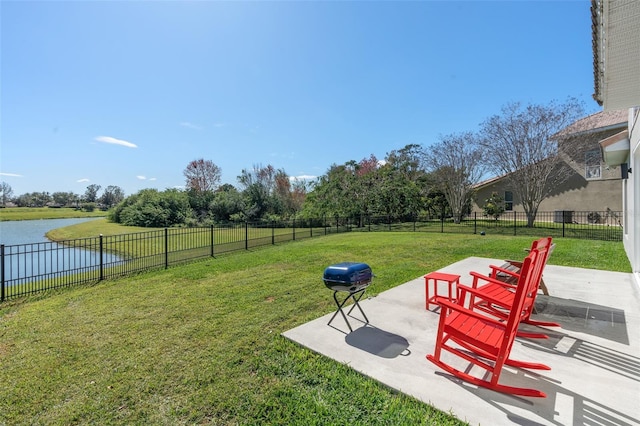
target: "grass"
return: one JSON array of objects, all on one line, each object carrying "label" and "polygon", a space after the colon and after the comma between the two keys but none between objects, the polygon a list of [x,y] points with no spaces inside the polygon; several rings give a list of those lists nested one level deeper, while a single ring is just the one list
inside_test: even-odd
[{"label": "grass", "polygon": [[154,228],[127,226],[111,222],[106,217],[88,222],[84,222],[60,228],[54,229],[46,233],[47,238],[56,241],[76,239],[91,237],[96,237],[100,235],[117,235],[140,232],[147,232],[164,228]]},{"label": "grass", "polygon": [[[181,261],[181,257],[206,257],[211,249],[211,242],[213,237],[215,252],[244,249],[246,238],[248,246],[265,245],[292,239],[294,229],[287,227],[257,227],[253,226],[246,228],[242,225],[227,227],[215,226],[211,232],[208,227],[192,228],[168,228],[166,232],[167,242],[165,246],[165,228],[150,228],[126,226],[110,222],[106,219],[99,219],[92,221],[73,225],[52,230],[46,233],[47,238],[70,245],[84,247],[86,243],[83,239],[88,238],[94,238],[104,234],[104,250],[128,258],[135,258],[143,252],[147,257],[154,253],[164,259],[165,248],[170,252],[173,261]],[[308,237],[310,232],[308,228],[303,229],[299,228],[295,230],[299,238]],[[314,235],[321,235],[322,229],[316,229]]]},{"label": "grass", "polygon": [[[0,424],[256,424],[359,424],[363,425],[414,424],[453,425],[463,424],[448,414],[392,390],[336,362],[298,346],[280,336],[282,332],[334,310],[333,302],[320,277],[325,266],[350,259],[369,263],[377,277],[367,293],[380,292],[469,256],[511,258],[530,245],[531,237],[480,236],[408,233],[345,233],[250,251],[85,287],[4,303],[0,309]],[[559,239],[549,263],[630,272],[621,243]]]},{"label": "grass", "polygon": [[8,208],[0,208],[0,221],[32,220],[49,219],[76,218],[105,217],[107,213],[98,209],[91,212],[84,211],[73,208],[52,208],[44,207],[40,208],[20,207],[12,207]]}]

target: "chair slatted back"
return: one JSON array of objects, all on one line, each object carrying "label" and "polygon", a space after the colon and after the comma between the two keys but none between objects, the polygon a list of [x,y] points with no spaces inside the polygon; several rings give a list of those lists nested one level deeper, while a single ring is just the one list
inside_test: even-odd
[{"label": "chair slatted back", "polygon": [[522,314],[525,308],[525,303],[527,298],[535,284],[532,280],[536,278],[537,269],[540,268],[540,262],[547,251],[544,247],[542,253],[539,249],[531,250],[523,262],[515,294],[512,305],[509,310],[509,315],[505,327],[505,332],[500,353],[508,357],[515,338]]}]

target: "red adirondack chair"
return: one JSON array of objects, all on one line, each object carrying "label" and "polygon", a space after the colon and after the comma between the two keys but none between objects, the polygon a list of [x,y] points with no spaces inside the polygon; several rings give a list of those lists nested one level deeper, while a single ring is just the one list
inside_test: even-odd
[{"label": "red adirondack chair", "polygon": [[[516,335],[527,293],[534,285],[531,281],[534,277],[535,264],[540,255],[539,250],[532,250],[524,260],[516,291],[506,321],[488,316],[484,313],[467,309],[461,304],[454,303],[444,299],[438,299],[437,303],[441,306],[440,317],[434,354],[427,355],[427,359],[451,374],[470,383],[497,391],[512,394],[533,397],[546,397],[545,393],[535,389],[515,387],[497,383],[504,365],[534,369],[551,370],[547,365],[509,359],[510,354]],[[440,357],[443,349],[488,371],[491,376],[489,380],[473,376],[467,372],[459,370],[444,362]]]},{"label": "red adirondack chair", "polygon": [[[508,310],[512,303],[515,296],[517,284],[511,284],[495,277],[497,271],[502,271],[518,279],[521,273],[516,273],[491,265],[492,273],[488,276],[475,272],[469,272],[473,278],[471,288],[474,290],[466,289],[471,295],[468,307],[472,309],[483,311],[504,320],[508,317]],[[531,318],[535,305],[535,301],[542,276],[552,245],[552,237],[544,237],[533,242],[531,251],[538,250],[541,256],[536,263],[531,289],[526,295],[522,313],[521,322],[537,326],[561,326],[557,323],[540,321]],[[531,338],[548,338],[547,334],[531,332],[519,331],[517,336]],[[459,286],[459,292],[465,286]]]},{"label": "red adirondack chair", "polygon": [[[491,271],[489,275],[490,277],[511,283],[517,282],[517,276],[519,273],[522,265],[522,261],[510,260],[505,260],[505,263],[500,266],[490,265]],[[539,290],[542,290],[543,294],[548,296],[549,294],[548,290],[544,281],[544,277],[541,277],[539,285]],[[551,244],[547,257],[547,262],[555,247],[555,244]],[[532,249],[524,249],[528,252]]]}]

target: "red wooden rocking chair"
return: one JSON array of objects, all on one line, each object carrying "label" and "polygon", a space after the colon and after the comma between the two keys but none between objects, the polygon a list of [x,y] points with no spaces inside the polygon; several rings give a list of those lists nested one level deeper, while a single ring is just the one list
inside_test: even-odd
[{"label": "red wooden rocking chair", "polygon": [[[492,271],[489,277],[476,272],[469,272],[473,278],[472,289],[466,289],[471,295],[469,307],[473,309],[481,310],[504,320],[508,317],[508,309],[513,303],[517,285],[495,278],[497,271],[509,274],[517,280],[522,272],[518,273],[491,265]],[[541,256],[538,260],[534,274],[531,291],[526,294],[522,313],[521,322],[536,326],[546,326],[559,327],[560,324],[553,322],[547,322],[530,319],[535,307],[535,301],[542,278],[542,274],[552,247],[552,237],[544,237],[533,242],[531,251],[538,250]],[[547,334],[531,332],[519,331],[517,336],[529,338],[548,338]],[[459,286],[460,292],[464,286]]]},{"label": "red wooden rocking chair", "polygon": [[[532,250],[523,263],[514,298],[506,321],[487,316],[483,313],[467,309],[461,304],[457,304],[444,299],[438,299],[437,303],[441,306],[440,318],[434,355],[427,355],[427,359],[451,374],[470,383],[500,392],[531,397],[546,397],[545,393],[535,389],[523,388],[504,385],[498,383],[501,372],[504,365],[536,369],[551,370],[547,365],[514,360],[509,357],[520,321],[527,293],[536,285],[533,281],[537,261],[542,254],[537,250]],[[446,363],[440,358],[443,349],[488,371],[492,377],[488,380],[473,376],[467,372],[461,371]]]}]

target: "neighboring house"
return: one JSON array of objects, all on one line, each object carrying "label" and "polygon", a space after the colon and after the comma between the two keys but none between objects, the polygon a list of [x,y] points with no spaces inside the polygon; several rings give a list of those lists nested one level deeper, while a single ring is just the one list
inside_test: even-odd
[{"label": "neighboring house", "polygon": [[[606,166],[602,159],[600,141],[627,129],[628,113],[626,109],[607,112],[600,112],[577,121],[557,134],[558,146],[565,164],[569,167],[570,177],[560,186],[553,189],[550,195],[541,202],[538,212],[550,212],[559,210],[593,212],[622,211],[622,173],[619,167]],[[501,176],[479,183],[476,187],[476,196],[473,211],[482,213],[485,202],[494,192],[504,199],[506,211],[524,212],[520,202],[505,176]]]},{"label": "neighboring house", "polygon": [[627,129],[607,139],[602,140],[600,144],[605,163],[610,167],[619,167],[628,171],[628,178],[623,180],[622,186],[624,231],[623,238],[624,246],[637,282],[640,283],[640,0],[592,0],[592,15],[594,70],[594,99],[607,111],[628,109]]}]

